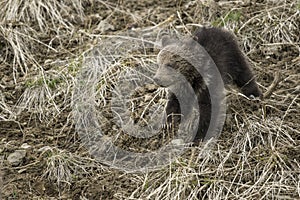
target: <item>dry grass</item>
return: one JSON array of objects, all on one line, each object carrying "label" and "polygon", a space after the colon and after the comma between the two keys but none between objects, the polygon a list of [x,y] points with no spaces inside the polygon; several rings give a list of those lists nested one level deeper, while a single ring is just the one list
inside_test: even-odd
[{"label": "dry grass", "polygon": [[299,151],[299,148],[295,149],[295,141],[288,135],[291,131],[299,135],[298,131],[286,126],[278,127],[278,119],[270,119],[258,124],[255,118],[249,128],[243,127],[236,133],[235,137],[230,139],[227,144],[232,144],[225,146],[221,143],[206,152],[204,147],[194,149],[192,160],[181,160],[174,163],[170,167],[168,171],[163,171],[151,174],[154,178],[153,182],[161,179],[160,177],[165,177],[163,182],[156,184],[149,184],[149,187],[142,192],[142,197],[152,199],[197,199],[201,198],[206,199],[230,199],[269,198],[271,197],[276,199],[297,198],[299,194],[298,192],[299,178],[296,174],[299,172],[299,160],[287,158],[286,152],[290,150]]},{"label": "dry grass", "polygon": [[[5,157],[0,175],[0,192],[3,178],[3,198],[27,199],[38,198],[127,199],[300,199],[300,133],[299,120],[300,50],[300,2],[291,0],[281,1],[266,0],[262,1],[197,1],[176,3],[176,6],[164,7],[160,4],[153,10],[141,12],[129,9],[135,5],[120,1],[117,7],[112,3],[94,0],[56,1],[38,1],[6,0],[0,2],[1,11],[0,16],[0,76],[4,76],[0,82],[0,157]],[[266,98],[260,102],[251,102],[231,88],[227,96],[229,105],[227,118],[222,136],[213,145],[207,144],[197,147],[188,147],[185,154],[163,169],[152,172],[130,174],[109,168],[90,156],[74,131],[74,118],[79,115],[71,111],[74,91],[80,72],[84,71],[84,64],[91,49],[108,37],[115,38],[125,29],[137,24],[140,32],[158,35],[162,26],[184,34],[200,24],[212,24],[216,26],[223,26],[236,34],[244,51],[249,58]],[[127,47],[122,48],[106,62],[100,65],[102,72],[99,87],[89,95],[96,95],[98,108],[109,104],[107,91],[112,92],[111,85],[128,73],[137,76],[141,73],[135,66],[142,66],[152,73],[156,70],[148,67],[155,63],[155,51],[134,53],[125,51]],[[19,167],[11,167],[6,161],[8,154],[19,148],[25,141],[33,147],[27,154],[26,160]],[[164,104],[154,99],[165,94],[158,90],[154,97],[146,103],[139,114],[147,121],[146,115],[152,104]],[[50,184],[51,190],[39,192],[34,186],[35,179]],[[102,44],[99,52],[113,50],[117,44]],[[120,21],[128,24],[121,27]],[[41,151],[37,151],[41,147],[48,147]],[[158,16],[155,22],[152,16]],[[94,71],[88,71],[93,75]]]}]

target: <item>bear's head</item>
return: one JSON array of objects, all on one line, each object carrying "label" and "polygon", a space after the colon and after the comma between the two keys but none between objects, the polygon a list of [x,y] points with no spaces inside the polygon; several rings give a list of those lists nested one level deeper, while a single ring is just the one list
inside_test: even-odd
[{"label": "bear's head", "polygon": [[208,82],[209,77],[207,71],[209,67],[208,61],[209,63],[211,60],[207,53],[193,38],[189,37],[183,38],[179,40],[173,39],[167,36],[164,36],[161,41],[162,45],[162,48],[157,57],[158,69],[154,77],[154,81],[159,85],[163,87],[170,88],[177,88],[178,85],[183,85],[183,83],[189,83],[193,88],[195,84],[198,86],[205,86],[203,79]]}]

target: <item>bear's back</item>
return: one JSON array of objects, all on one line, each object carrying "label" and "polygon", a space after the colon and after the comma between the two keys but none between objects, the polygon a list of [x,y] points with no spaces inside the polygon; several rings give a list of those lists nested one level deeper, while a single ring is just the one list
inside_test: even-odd
[{"label": "bear's back", "polygon": [[229,75],[225,72],[232,72],[229,74],[234,75],[239,73],[239,69],[242,69],[247,63],[243,55],[240,50],[235,38],[231,33],[223,29],[219,28],[209,28],[203,27],[196,30],[194,34],[195,40],[202,46],[203,46],[208,53],[214,61],[218,68],[225,82],[229,82],[228,78],[229,79],[234,79],[238,77],[226,77]]}]

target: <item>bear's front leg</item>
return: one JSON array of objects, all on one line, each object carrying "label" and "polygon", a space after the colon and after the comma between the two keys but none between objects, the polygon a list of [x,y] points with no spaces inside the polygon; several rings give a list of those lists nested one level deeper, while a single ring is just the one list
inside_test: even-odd
[{"label": "bear's front leg", "polygon": [[177,98],[174,93],[170,92],[169,93],[168,100],[166,108],[167,122],[167,126],[176,125],[178,125],[180,123],[181,119],[181,111],[179,102]]},{"label": "bear's front leg", "polygon": [[194,143],[198,143],[204,139],[207,133],[209,125],[210,125],[211,117],[211,107],[210,98],[208,101],[208,99],[203,101],[203,99],[207,99],[205,98],[200,99],[199,104],[199,108],[200,114],[198,130],[196,135],[194,139]]}]

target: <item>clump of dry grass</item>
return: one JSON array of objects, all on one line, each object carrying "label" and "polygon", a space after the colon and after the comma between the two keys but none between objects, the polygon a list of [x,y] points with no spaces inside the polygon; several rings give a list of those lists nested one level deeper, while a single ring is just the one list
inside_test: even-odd
[{"label": "clump of dry grass", "polygon": [[61,192],[66,189],[68,190],[73,182],[80,176],[91,176],[95,173],[99,173],[103,170],[101,165],[95,160],[87,157],[78,156],[55,147],[44,148],[40,156],[45,158],[44,159],[46,167],[43,173],[43,177],[54,183],[58,187]]},{"label": "clump of dry grass", "polygon": [[14,112],[18,115],[25,111],[30,111],[31,114],[37,115],[40,121],[47,121],[54,118],[66,108],[70,107],[71,103],[70,97],[72,94],[75,77],[74,77],[80,66],[82,62],[80,57],[67,64],[56,67],[46,71],[40,71],[40,73],[29,78],[24,82],[25,89],[23,93],[18,100],[14,108]]},{"label": "clump of dry grass", "polygon": [[15,0],[7,0],[1,2],[0,6],[2,7],[3,11],[0,16],[2,23],[12,23],[16,22],[29,24],[33,23],[37,23],[41,31],[48,31],[50,27],[58,29],[60,25],[61,26],[71,29],[72,24],[64,18],[70,14],[75,13],[80,20],[83,20],[84,16],[84,9],[82,4],[90,1],[78,1],[78,0],[67,2],[69,1],[57,1],[53,0],[49,1],[39,1],[35,0],[31,1]]},{"label": "clump of dry grass", "polygon": [[[57,52],[57,50],[52,47],[52,41],[58,39],[66,34],[71,35],[75,28],[72,24],[70,17],[79,18],[79,20],[83,20],[84,16],[83,10],[83,5],[84,1],[71,1],[67,4],[63,1],[35,1],[8,0],[0,2],[0,5],[2,9],[0,16],[1,21],[0,30],[0,37],[6,48],[4,59],[4,62],[12,62],[8,59],[13,59],[14,77],[16,82],[16,73],[19,72],[26,75],[28,71],[28,67],[37,66],[41,68],[42,64],[37,58],[38,52],[41,48],[38,47],[41,45],[48,51],[52,51]],[[55,36],[48,42],[43,41],[43,38],[48,34],[52,35],[53,31],[56,32]]]}]

